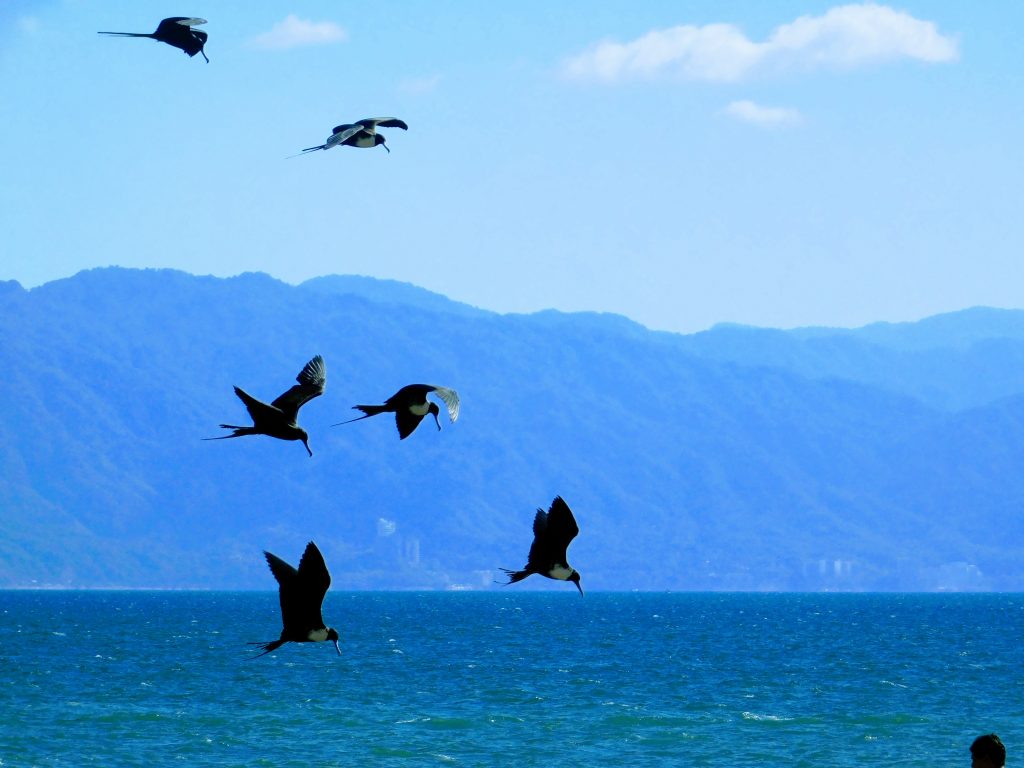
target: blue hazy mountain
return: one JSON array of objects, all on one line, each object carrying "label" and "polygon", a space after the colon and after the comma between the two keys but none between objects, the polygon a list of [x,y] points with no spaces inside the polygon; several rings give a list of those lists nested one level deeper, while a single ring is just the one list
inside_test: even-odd
[{"label": "blue hazy mountain", "polygon": [[[158,270],[101,269],[26,291],[15,283],[0,283],[0,396],[0,586],[274,587],[260,551],[298,552],[314,538],[329,561],[336,588],[434,588],[491,585],[499,567],[521,567],[529,548],[534,510],[560,493],[574,509],[582,531],[568,552],[589,589],[1024,589],[1024,312],[974,309],[909,324],[785,331],[723,326],[690,336],[653,332],[620,316],[588,313],[493,314],[399,282],[328,276],[293,287],[257,273],[222,279]],[[328,389],[299,414],[315,455],[309,459],[301,445],[260,437],[203,443],[247,416],[231,385],[269,401],[288,388],[304,363],[318,352],[327,359]],[[402,442],[388,414],[338,427],[356,404],[380,402],[406,383],[454,386],[463,397],[460,420],[438,432],[429,419]],[[534,577],[514,589],[565,587]]]}]

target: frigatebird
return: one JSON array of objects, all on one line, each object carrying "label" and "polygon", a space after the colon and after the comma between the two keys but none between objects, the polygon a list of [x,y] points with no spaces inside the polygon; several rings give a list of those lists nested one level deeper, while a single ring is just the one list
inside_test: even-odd
[{"label": "frigatebird", "polygon": [[331,135],[324,144],[304,149],[298,154],[305,154],[313,151],[330,149],[335,146],[342,145],[363,148],[371,148],[381,145],[390,153],[383,136],[377,132],[377,127],[408,129],[407,123],[397,118],[391,117],[379,117],[360,120],[352,124],[344,124],[334,127]]},{"label": "frigatebird", "polygon": [[527,565],[521,570],[517,571],[501,568],[509,577],[508,585],[522,580],[532,574],[538,574],[552,579],[573,582],[582,596],[583,592],[580,582],[580,573],[567,564],[567,548],[580,530],[569,507],[560,496],[556,496],[548,511],[538,508],[533,523],[534,540],[530,548]]},{"label": "frigatebird", "polygon": [[262,643],[249,643],[261,647],[264,651],[253,658],[268,654],[287,642],[322,642],[331,640],[340,656],[339,635],[335,629],[325,626],[322,615],[322,604],[331,581],[323,556],[313,541],[309,541],[297,569],[268,551],[264,551],[265,558],[278,584],[283,627],[279,640]]},{"label": "frigatebird", "polygon": [[170,17],[162,20],[154,33],[98,32],[105,35],[150,38],[183,50],[190,58],[201,52],[208,64],[210,62],[203,49],[209,34],[193,27],[207,23],[205,19],[190,17]]},{"label": "frigatebird", "polygon": [[325,362],[318,354],[308,362],[296,378],[298,383],[282,394],[269,405],[253,397],[235,385],[234,391],[244,404],[254,422],[252,426],[220,424],[221,428],[234,430],[233,434],[207,438],[203,440],[228,439],[248,435],[261,434],[285,440],[301,440],[310,456],[314,455],[308,445],[308,433],[297,425],[297,414],[302,405],[323,393],[326,381]]},{"label": "frigatebird", "polygon": [[423,384],[406,385],[385,401],[383,405],[357,405],[352,408],[361,411],[365,415],[331,425],[336,426],[353,422],[386,412],[395,412],[396,424],[401,440],[413,432],[427,413],[433,414],[439,432],[441,428],[438,417],[439,409],[436,403],[427,400],[427,393],[433,393],[445,403],[451,422],[455,422],[458,418],[460,405],[458,393],[453,389]]}]

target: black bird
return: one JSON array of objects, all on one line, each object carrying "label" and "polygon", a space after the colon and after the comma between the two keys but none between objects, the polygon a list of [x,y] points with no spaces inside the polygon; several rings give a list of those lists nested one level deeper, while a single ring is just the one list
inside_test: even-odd
[{"label": "black bird", "polygon": [[521,570],[517,571],[501,568],[510,578],[506,584],[511,584],[522,580],[532,574],[538,574],[552,579],[573,582],[582,596],[583,592],[580,582],[580,573],[567,564],[567,547],[580,531],[569,507],[560,496],[556,496],[548,512],[538,508],[533,524],[534,540],[530,548],[527,565]]},{"label": "black bird", "polygon": [[197,30],[192,27],[207,23],[205,19],[186,17],[170,17],[162,20],[154,33],[98,32],[99,34],[119,36],[150,38],[183,50],[190,58],[201,52],[205,60],[210,63],[203,49],[209,35],[205,31]]},{"label": "black bird", "polygon": [[326,381],[325,362],[319,354],[308,362],[295,379],[299,382],[268,405],[254,398],[236,385],[234,391],[244,404],[254,422],[253,426],[219,424],[222,428],[235,430],[233,434],[203,439],[207,440],[228,439],[248,435],[262,434],[285,440],[301,440],[310,456],[314,455],[308,445],[308,433],[296,424],[298,411],[305,403],[323,393]]},{"label": "black bird", "polygon": [[336,426],[364,419],[385,412],[394,412],[400,439],[404,439],[413,432],[427,413],[433,414],[439,432],[441,428],[438,417],[439,409],[436,403],[427,400],[427,394],[432,393],[441,398],[446,405],[450,419],[453,423],[458,419],[460,403],[457,391],[448,388],[422,384],[406,385],[385,401],[384,405],[357,405],[352,408],[362,411],[365,415],[331,425]]},{"label": "black bird", "polygon": [[351,124],[344,124],[334,127],[331,135],[324,144],[308,148],[302,150],[301,154],[319,150],[326,150],[338,145],[342,145],[363,148],[371,148],[381,145],[390,153],[383,136],[376,131],[377,127],[408,129],[407,123],[397,118],[391,117],[366,118]]},{"label": "black bird", "polygon": [[254,658],[270,653],[287,642],[322,642],[331,640],[340,656],[339,635],[335,629],[325,626],[322,615],[322,604],[331,581],[324,559],[314,542],[309,541],[297,569],[270,552],[264,551],[267,562],[278,583],[283,627],[279,640],[262,643],[249,643],[260,646],[264,651]]}]

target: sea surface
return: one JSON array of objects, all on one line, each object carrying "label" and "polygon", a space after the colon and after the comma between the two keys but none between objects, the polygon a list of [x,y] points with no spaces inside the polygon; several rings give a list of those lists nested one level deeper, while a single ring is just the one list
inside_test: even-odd
[{"label": "sea surface", "polygon": [[1024,594],[921,595],[576,593],[571,587],[548,592],[328,593],[324,618],[341,632],[342,657],[328,644],[289,644],[258,660],[247,642],[275,639],[281,630],[276,593],[0,591],[0,766],[29,766],[488,766],[581,768],[585,766],[970,766],[968,747],[974,736],[995,730],[1008,747],[1008,766],[1024,765]]}]

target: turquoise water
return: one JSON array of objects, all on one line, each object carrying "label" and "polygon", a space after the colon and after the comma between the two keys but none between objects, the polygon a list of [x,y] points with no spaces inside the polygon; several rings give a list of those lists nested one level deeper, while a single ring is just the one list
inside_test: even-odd
[{"label": "turquoise water", "polygon": [[503,591],[486,593],[328,593],[324,618],[341,632],[342,658],[330,644],[288,645],[258,660],[246,642],[275,639],[280,631],[276,593],[88,592],[0,592],[0,764],[4,766],[336,766],[447,765],[460,766],[756,766],[970,765],[967,748],[974,735],[994,730],[1005,740],[1012,766],[1024,751],[1024,595],[873,595],[591,594]]}]

